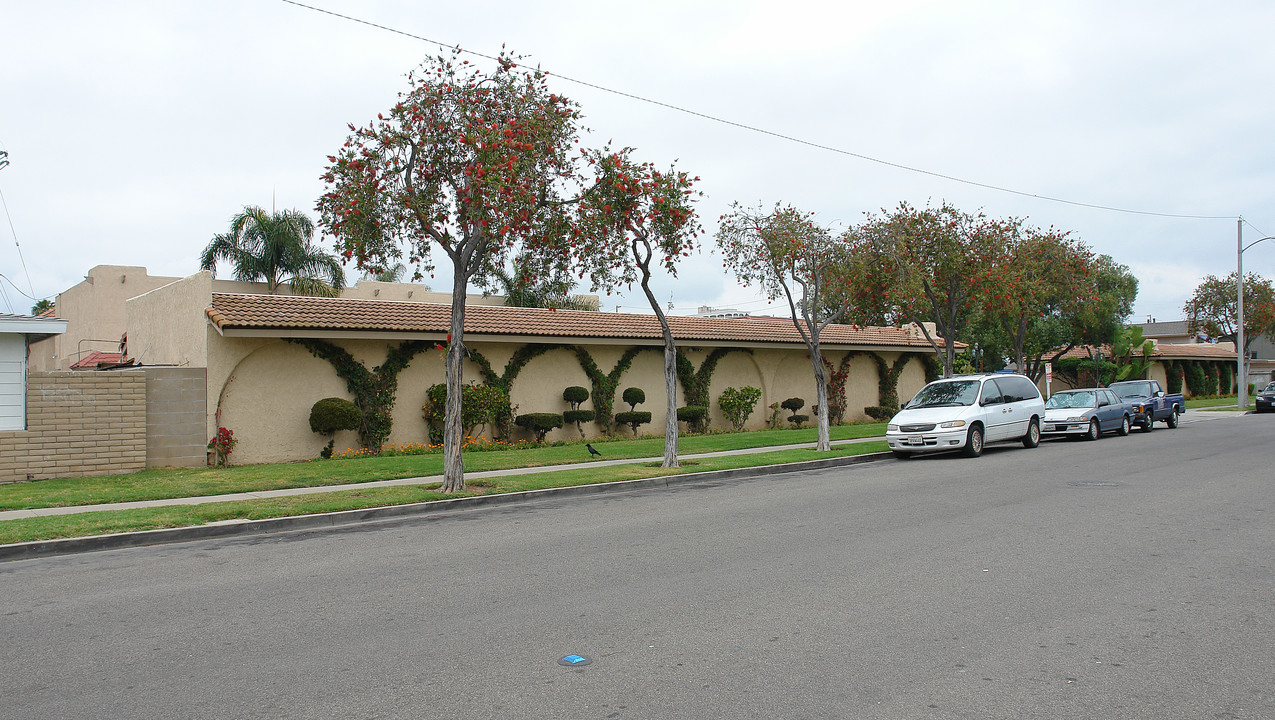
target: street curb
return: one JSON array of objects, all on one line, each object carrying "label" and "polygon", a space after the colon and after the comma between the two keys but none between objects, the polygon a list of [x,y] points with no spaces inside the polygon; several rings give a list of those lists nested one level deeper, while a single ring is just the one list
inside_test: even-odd
[{"label": "street curb", "polygon": [[258,520],[233,521],[197,526],[0,545],[0,562],[209,539],[304,530],[333,529],[354,524],[480,508],[533,502],[544,499],[573,497],[676,485],[748,478],[856,465],[891,458],[891,452],[880,452],[853,456],[724,470],[686,473],[642,479],[441,500],[410,504]]}]

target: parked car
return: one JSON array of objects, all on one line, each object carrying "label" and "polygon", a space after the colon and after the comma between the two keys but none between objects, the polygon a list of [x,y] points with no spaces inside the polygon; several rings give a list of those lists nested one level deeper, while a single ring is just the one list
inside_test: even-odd
[{"label": "parked car", "polygon": [[929,383],[898,413],[888,422],[886,438],[894,456],[905,459],[916,453],[960,451],[967,457],[978,457],[987,443],[1020,440],[1027,449],[1037,447],[1040,440],[1041,420],[1044,415],[1044,401],[1034,383],[1024,375],[1004,373],[957,376]]},{"label": "parked car", "polygon": [[1185,398],[1180,394],[1167,394],[1156,380],[1132,380],[1112,383],[1108,387],[1123,400],[1129,403],[1133,412],[1133,422],[1146,432],[1151,432],[1154,428],[1154,422],[1164,421],[1169,428],[1178,428],[1180,414],[1185,412]]},{"label": "parked car", "polygon": [[1258,392],[1255,398],[1255,411],[1259,413],[1275,411],[1275,382],[1271,382]]},{"label": "parked car", "polygon": [[1105,432],[1115,432],[1122,436],[1128,436],[1132,423],[1132,413],[1130,405],[1122,400],[1110,390],[1099,388],[1086,388],[1061,391],[1052,395],[1045,404],[1045,411],[1041,431],[1044,436],[1062,436],[1083,437],[1089,440],[1096,440]]}]

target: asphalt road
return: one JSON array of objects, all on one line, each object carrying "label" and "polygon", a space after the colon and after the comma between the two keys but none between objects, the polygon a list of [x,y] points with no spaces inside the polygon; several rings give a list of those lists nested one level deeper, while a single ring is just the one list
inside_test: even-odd
[{"label": "asphalt road", "polygon": [[[1275,538],[1273,416],[1230,416],[1201,422],[1191,413],[1181,428],[1091,442],[1048,441],[1036,450],[993,445],[981,459],[938,457],[756,479],[550,501],[327,531],[197,542],[0,564],[0,717],[18,718],[1275,718]],[[590,663],[567,668],[557,661],[572,653]]]}]

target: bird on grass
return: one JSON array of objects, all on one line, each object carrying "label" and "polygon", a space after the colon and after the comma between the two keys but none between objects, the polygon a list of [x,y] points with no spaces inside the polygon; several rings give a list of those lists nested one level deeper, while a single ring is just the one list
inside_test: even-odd
[{"label": "bird on grass", "polygon": [[590,443],[586,443],[586,447],[589,452],[590,456],[601,456],[601,453],[594,448]]}]

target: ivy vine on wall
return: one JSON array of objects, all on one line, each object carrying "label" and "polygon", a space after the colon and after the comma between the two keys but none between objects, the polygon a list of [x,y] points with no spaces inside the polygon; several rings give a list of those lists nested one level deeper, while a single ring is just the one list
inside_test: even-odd
[{"label": "ivy vine on wall", "polygon": [[[485,385],[496,387],[504,391],[506,400],[510,397],[513,383],[522,370],[533,359],[551,350],[559,348],[570,350],[570,346],[535,343],[520,346],[513,354],[507,362],[502,374],[497,375],[488,359],[475,349],[467,348],[468,357],[478,366]],[[508,438],[514,418],[514,407],[511,402],[506,402],[506,407],[497,412],[493,422],[495,434],[499,438]]]},{"label": "ivy vine on wall", "polygon": [[286,338],[283,340],[303,346],[315,356],[330,363],[339,377],[346,381],[348,390],[352,395],[363,416],[359,431],[361,444],[374,452],[379,452],[392,428],[392,412],[396,398],[398,374],[409,365],[414,356],[436,344],[422,340],[406,340],[388,350],[385,362],[369,371],[343,348],[323,340],[307,338]]},{"label": "ivy vine on wall", "polygon": [[630,368],[635,357],[641,352],[647,350],[663,350],[658,346],[642,346],[630,348],[624,352],[610,373],[603,373],[586,348],[579,346],[571,346],[579,363],[591,382],[593,403],[596,414],[595,422],[610,431],[613,423],[613,410],[615,395],[621,376]]},{"label": "ivy vine on wall", "polygon": [[846,383],[849,373],[849,365],[852,359],[863,353],[863,351],[848,351],[835,369],[825,356],[821,358],[827,370],[828,385],[829,420],[830,424],[840,424],[844,419],[846,400]]},{"label": "ivy vine on wall", "polygon": [[690,406],[710,407],[709,395],[712,376],[719,361],[726,355],[732,352],[745,352],[751,355],[752,349],[720,347],[713,349],[696,370],[693,364],[680,348],[677,350],[676,363],[677,376],[684,392],[685,405]]}]

